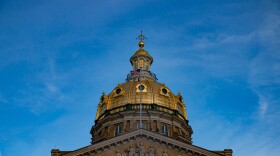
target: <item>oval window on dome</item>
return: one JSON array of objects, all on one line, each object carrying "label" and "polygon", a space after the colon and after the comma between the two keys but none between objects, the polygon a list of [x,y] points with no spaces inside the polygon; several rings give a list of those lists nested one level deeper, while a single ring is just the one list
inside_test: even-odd
[{"label": "oval window on dome", "polygon": [[121,89],[119,87],[116,91],[116,94],[120,94],[121,93]]},{"label": "oval window on dome", "polygon": [[162,91],[163,94],[167,94],[167,92],[168,92],[166,88],[163,88]]},{"label": "oval window on dome", "polygon": [[145,87],[144,85],[140,85],[139,87],[138,85],[138,89],[141,91],[142,91],[146,88]]}]

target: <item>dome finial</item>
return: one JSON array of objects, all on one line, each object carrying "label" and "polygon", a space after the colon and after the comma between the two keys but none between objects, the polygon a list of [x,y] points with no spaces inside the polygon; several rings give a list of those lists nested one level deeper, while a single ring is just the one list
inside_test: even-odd
[{"label": "dome finial", "polygon": [[143,40],[147,39],[142,33],[142,29],[140,33],[140,34],[136,39],[140,40],[140,42],[138,44],[141,49],[144,47],[144,43]]}]

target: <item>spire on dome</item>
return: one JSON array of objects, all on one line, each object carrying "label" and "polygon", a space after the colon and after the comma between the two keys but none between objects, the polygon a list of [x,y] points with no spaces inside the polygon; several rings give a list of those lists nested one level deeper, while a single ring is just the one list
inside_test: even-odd
[{"label": "spire on dome", "polygon": [[147,39],[142,33],[142,29],[140,33],[140,34],[136,39],[140,40],[140,42],[138,44],[141,50],[144,46],[144,44],[143,40]]},{"label": "spire on dome", "polygon": [[140,41],[138,44],[140,48],[140,49],[136,51],[132,57],[131,56],[130,61],[134,69],[135,70],[139,69],[149,71],[150,69],[151,63],[152,65],[153,60],[152,55],[151,57],[147,51],[143,49],[144,45],[144,44],[143,40],[147,39],[142,33],[142,31],[141,31],[139,36],[135,39],[141,40]]},{"label": "spire on dome", "polygon": [[137,79],[139,77],[139,73],[137,72],[141,71],[141,78],[143,79],[147,79],[155,81],[157,80],[155,74],[150,71],[150,68],[153,62],[153,59],[147,51],[143,49],[144,45],[144,44],[143,40],[147,39],[142,33],[142,31],[141,31],[139,36],[135,39],[141,40],[140,41],[138,44],[140,48],[141,49],[138,49],[130,59],[130,62],[133,68],[133,69],[130,74],[129,73],[126,80],[128,81]]}]

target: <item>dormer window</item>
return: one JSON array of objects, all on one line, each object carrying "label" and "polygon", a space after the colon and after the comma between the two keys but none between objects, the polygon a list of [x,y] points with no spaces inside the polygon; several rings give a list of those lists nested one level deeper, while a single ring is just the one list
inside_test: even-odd
[{"label": "dormer window", "polygon": [[167,92],[168,92],[166,88],[163,88],[162,91],[163,94],[167,94]]},{"label": "dormer window", "polygon": [[145,89],[145,86],[143,85],[139,85],[138,88],[141,92],[142,91]]},{"label": "dormer window", "polygon": [[114,92],[113,97],[117,97],[125,95],[125,90],[121,87],[123,86],[119,85],[115,88]]},{"label": "dormer window", "polygon": [[122,90],[119,88],[116,90],[116,94],[120,94]]}]

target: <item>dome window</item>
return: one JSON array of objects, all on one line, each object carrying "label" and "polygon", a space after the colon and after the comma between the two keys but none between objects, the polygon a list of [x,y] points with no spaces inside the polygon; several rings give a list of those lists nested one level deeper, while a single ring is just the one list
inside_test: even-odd
[{"label": "dome window", "polygon": [[167,92],[168,92],[166,88],[163,88],[162,91],[163,94],[167,94]]},{"label": "dome window", "polygon": [[139,92],[146,93],[147,91],[147,86],[146,85],[142,83],[143,84],[139,83],[141,84],[137,84],[135,87],[137,88],[135,88],[137,93],[141,93]]},{"label": "dome window", "polygon": [[168,126],[167,125],[163,125],[162,128],[162,134],[165,134],[163,135],[168,136]]},{"label": "dome window", "polygon": [[116,94],[120,94],[122,90],[119,88],[116,90]]},{"label": "dome window", "polygon": [[141,91],[142,91],[146,88],[145,87],[144,85],[140,85],[139,87],[138,85],[138,89]]}]

